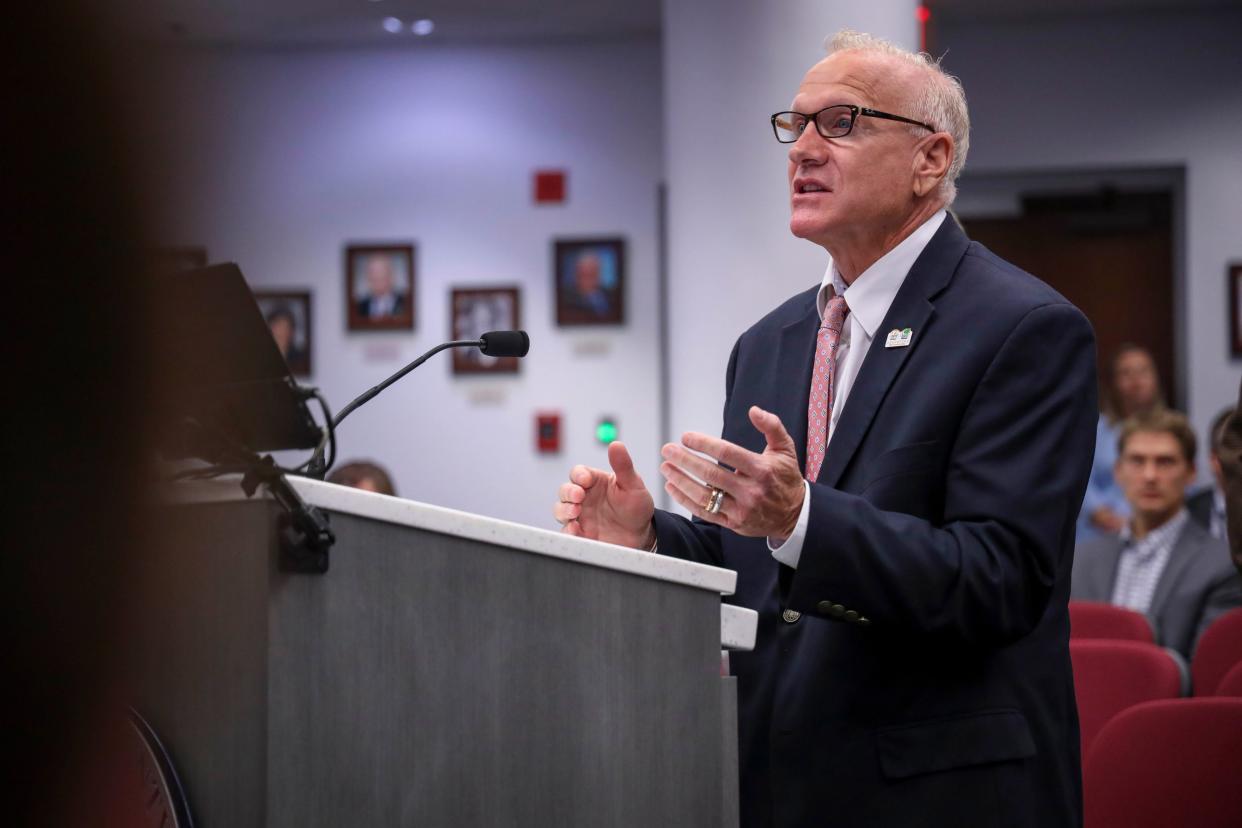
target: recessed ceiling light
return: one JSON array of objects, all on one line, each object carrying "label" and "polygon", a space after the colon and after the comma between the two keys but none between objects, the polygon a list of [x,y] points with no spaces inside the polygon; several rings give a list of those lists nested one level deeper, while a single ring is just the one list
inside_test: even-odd
[{"label": "recessed ceiling light", "polygon": [[386,17],[383,21],[383,27],[387,32],[395,34],[400,33],[403,29],[403,25],[400,19],[393,17]]},{"label": "recessed ceiling light", "polygon": [[433,21],[429,19],[419,19],[412,24],[411,31],[415,34],[421,36],[426,36],[431,34],[435,30],[435,25]]}]

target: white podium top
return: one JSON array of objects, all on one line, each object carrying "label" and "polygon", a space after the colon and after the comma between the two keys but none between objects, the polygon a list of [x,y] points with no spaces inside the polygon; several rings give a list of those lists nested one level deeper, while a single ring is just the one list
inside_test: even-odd
[{"label": "white podium top", "polygon": [[[500,545],[540,555],[564,559],[707,590],[725,595],[733,594],[737,577],[734,571],[576,537],[557,532],[305,478],[289,477],[290,484],[311,505],[357,516]],[[178,484],[169,495],[177,502],[222,502],[247,500],[237,477],[227,476],[212,480]],[[729,649],[752,650],[757,627],[757,612],[744,608],[722,604],[722,646]]]}]

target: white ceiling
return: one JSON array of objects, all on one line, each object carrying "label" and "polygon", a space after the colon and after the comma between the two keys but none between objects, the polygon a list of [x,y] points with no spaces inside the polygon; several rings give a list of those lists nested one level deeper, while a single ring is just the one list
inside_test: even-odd
[{"label": "white ceiling", "polygon": [[[661,0],[124,0],[123,21],[127,30],[145,37],[181,39],[193,42],[246,45],[393,45],[404,42],[595,37],[659,33]],[[408,24],[423,17],[435,21],[435,33],[422,39],[409,33]],[[397,36],[384,30],[382,23],[385,17],[399,18],[407,28]],[[117,1],[97,0],[117,12]]]},{"label": "white ceiling", "polygon": [[[382,45],[423,42],[590,38],[659,33],[661,20],[661,0],[95,0],[109,17],[119,13],[126,30],[142,37],[202,43],[261,46]],[[1242,0],[927,0],[936,20],[1019,18],[1088,13],[1114,14],[1157,9],[1177,10],[1231,7],[1242,8]],[[419,17],[433,19],[437,29],[428,39],[409,34],[408,25]],[[383,31],[384,17],[398,17],[407,27],[399,36]],[[777,3],[783,0],[752,0]]]}]

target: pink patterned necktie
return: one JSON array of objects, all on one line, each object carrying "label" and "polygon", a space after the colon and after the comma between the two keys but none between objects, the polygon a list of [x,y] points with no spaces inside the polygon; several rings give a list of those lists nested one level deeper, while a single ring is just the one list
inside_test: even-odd
[{"label": "pink patterned necktie", "polygon": [[809,398],[806,464],[806,480],[813,482],[817,479],[824,459],[828,437],[828,426],[832,413],[835,380],[837,369],[837,353],[844,322],[849,309],[843,296],[834,295],[827,303],[818,336]]}]

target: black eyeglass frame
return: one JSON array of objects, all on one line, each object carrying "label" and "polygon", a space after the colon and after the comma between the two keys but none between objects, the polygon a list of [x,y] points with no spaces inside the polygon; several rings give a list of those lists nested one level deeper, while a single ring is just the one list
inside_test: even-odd
[{"label": "black eyeglass frame", "polygon": [[[801,136],[801,132],[791,141],[781,140],[780,130],[777,126],[777,118],[783,115],[795,115],[814,123],[818,133],[825,139],[846,137],[851,133],[859,116],[864,116],[901,122],[920,126],[934,133],[938,130],[925,123],[901,116],[851,104],[838,104],[831,105],[811,114],[802,113],[794,111],[784,111],[773,114],[770,120],[774,133],[779,143],[795,143]],[[850,125],[846,131],[838,135],[826,135],[818,120],[819,116],[824,112],[833,109],[845,109],[851,113]]]}]

